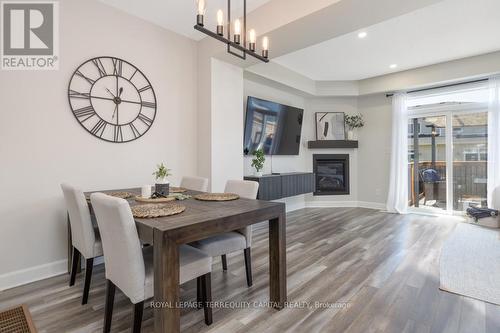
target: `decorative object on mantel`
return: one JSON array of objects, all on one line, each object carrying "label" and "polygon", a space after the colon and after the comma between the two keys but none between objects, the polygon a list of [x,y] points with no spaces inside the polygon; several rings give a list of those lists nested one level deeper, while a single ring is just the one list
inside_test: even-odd
[{"label": "decorative object on mantel", "polygon": [[251,166],[255,168],[254,176],[258,177],[262,177],[263,174],[261,170],[263,169],[265,160],[264,151],[263,149],[257,149],[251,154],[255,157],[252,159],[252,163]]},{"label": "decorative object on mantel", "polygon": [[127,61],[114,57],[105,56],[87,60],[76,69],[71,78],[68,89],[68,98],[71,110],[76,119],[82,127],[94,136],[105,141],[116,143],[122,143],[132,141],[142,137],[151,127],[156,117],[156,96],[151,84],[145,75],[136,67]]},{"label": "decorative object on mantel", "polygon": [[187,189],[180,187],[170,187],[170,193],[182,193],[187,192]]},{"label": "decorative object on mantel", "polygon": [[345,118],[345,124],[347,125],[348,129],[348,140],[355,140],[354,130],[358,128],[362,128],[364,125],[364,120],[362,115],[360,114],[356,114],[358,115],[346,115]]},{"label": "decorative object on mantel", "polygon": [[[234,22],[233,42],[231,39],[231,0],[227,0],[227,37],[224,37],[224,15],[222,10],[218,10],[217,15],[217,24],[216,33],[204,27],[204,17],[206,9],[206,0],[197,0],[197,9],[198,7],[195,29],[201,32],[226,44],[227,44],[227,52],[246,61],[247,54],[266,63],[269,62],[269,40],[266,36],[262,38],[262,50],[260,56],[256,51],[256,41],[257,39],[255,30],[251,29],[248,33],[249,42],[247,48],[246,5],[246,0],[243,0],[243,29],[242,29],[240,20],[236,19]],[[233,51],[234,49],[238,51]]]},{"label": "decorative object on mantel", "polygon": [[231,193],[201,193],[203,194],[198,194],[193,197],[196,199],[202,201],[230,201],[239,199],[239,195]]},{"label": "decorative object on mantel", "polygon": [[131,208],[133,216],[137,218],[151,218],[175,215],[183,212],[186,208],[185,206],[177,204],[145,204],[143,205],[132,206]]},{"label": "decorative object on mantel", "polygon": [[165,163],[160,163],[162,164],[157,165],[157,169],[153,174],[155,177],[156,181],[155,188],[155,192],[156,192],[163,196],[168,196],[169,194],[169,182],[167,178],[167,177],[171,175],[170,171],[172,171],[163,164]]},{"label": "decorative object on mantel", "polygon": [[316,140],[345,140],[345,114],[342,112],[316,112]]}]

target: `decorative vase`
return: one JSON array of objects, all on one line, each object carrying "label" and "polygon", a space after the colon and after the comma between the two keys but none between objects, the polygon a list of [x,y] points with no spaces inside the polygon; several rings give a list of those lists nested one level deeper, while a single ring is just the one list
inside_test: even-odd
[{"label": "decorative vase", "polygon": [[164,196],[168,196],[169,194],[169,181],[165,179],[158,179],[156,184],[155,185],[155,192],[156,192]]},{"label": "decorative vase", "polygon": [[263,172],[261,171],[255,171],[254,174],[255,177],[262,177],[263,176]]},{"label": "decorative vase", "polygon": [[348,130],[348,140],[354,140],[354,131],[352,130]]}]

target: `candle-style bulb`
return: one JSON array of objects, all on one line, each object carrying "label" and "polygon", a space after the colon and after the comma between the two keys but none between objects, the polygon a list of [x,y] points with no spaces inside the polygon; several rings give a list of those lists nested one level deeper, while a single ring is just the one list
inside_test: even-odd
[{"label": "candle-style bulb", "polygon": [[219,9],[217,12],[217,34],[221,36],[223,35],[223,26],[224,20],[223,15],[223,11]]},{"label": "candle-style bulb", "polygon": [[263,38],[262,42],[262,46],[263,50],[267,50],[265,51],[269,50],[269,40],[267,36]]},{"label": "candle-style bulb", "polygon": [[267,59],[269,55],[269,40],[267,36],[263,38],[262,43],[262,56]]},{"label": "candle-style bulb", "polygon": [[198,15],[205,15],[206,5],[205,0],[197,0],[197,10]]},{"label": "candle-style bulb", "polygon": [[234,34],[236,35],[240,35],[241,33],[241,24],[238,18],[236,21],[235,19],[234,26]]},{"label": "candle-style bulb", "polygon": [[256,41],[256,33],[254,29],[251,29],[249,32],[249,42],[251,43],[255,43]]},{"label": "candle-style bulb", "polygon": [[238,18],[234,23],[234,41],[236,44],[240,44],[241,34],[241,24]]},{"label": "candle-style bulb", "polygon": [[217,24],[218,26],[222,26],[223,24],[223,11],[219,9],[217,12]]},{"label": "candle-style bulb", "polygon": [[253,52],[255,52],[256,44],[256,33],[254,29],[251,29],[249,32],[249,50]]}]

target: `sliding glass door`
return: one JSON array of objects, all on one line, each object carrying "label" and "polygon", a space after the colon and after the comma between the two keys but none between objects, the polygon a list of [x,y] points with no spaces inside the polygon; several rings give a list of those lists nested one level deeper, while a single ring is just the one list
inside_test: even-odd
[{"label": "sliding glass door", "polygon": [[448,104],[441,104],[422,108],[413,108],[408,121],[408,153],[409,195],[408,199],[410,210],[423,211],[434,213],[444,213],[463,212],[470,206],[486,206],[487,160],[487,110],[479,105]]}]

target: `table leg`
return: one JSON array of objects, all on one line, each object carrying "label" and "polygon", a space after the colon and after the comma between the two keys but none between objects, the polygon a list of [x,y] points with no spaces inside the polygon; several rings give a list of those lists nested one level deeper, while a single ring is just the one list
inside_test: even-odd
[{"label": "table leg", "polygon": [[277,218],[269,220],[269,234],[270,278],[270,301],[274,303],[276,309],[282,309],[287,298],[286,273],[286,232],[285,228],[286,222],[286,216],[284,212]]},{"label": "table leg", "polygon": [[154,293],[155,305],[153,309],[154,313],[154,331],[158,333],[162,332],[176,333],[180,332],[179,284],[179,254],[178,245],[164,233],[158,230],[154,230]]}]

